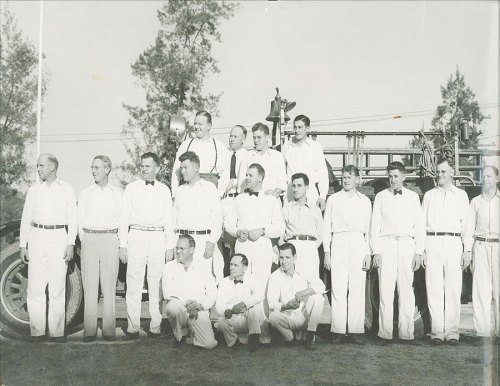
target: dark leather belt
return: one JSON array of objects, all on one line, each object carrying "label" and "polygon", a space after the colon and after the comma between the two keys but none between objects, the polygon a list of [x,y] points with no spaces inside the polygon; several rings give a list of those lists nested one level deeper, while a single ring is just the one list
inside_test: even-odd
[{"label": "dark leather belt", "polygon": [[229,193],[228,192],[227,197],[235,197],[239,194],[237,193]]},{"label": "dark leather belt", "polygon": [[500,239],[498,238],[487,238],[479,236],[474,236],[475,240],[485,242],[500,242]]},{"label": "dark leather belt", "polygon": [[447,232],[427,232],[427,235],[430,236],[451,236],[460,237],[461,235],[461,233]]},{"label": "dark leather belt", "polygon": [[306,235],[297,235],[289,238],[288,240],[305,240],[316,241],[317,239],[317,238],[312,236]]},{"label": "dark leather belt", "polygon": [[176,233],[183,235],[189,235],[193,234],[198,235],[202,235],[211,234],[211,230],[208,229],[204,230],[195,231],[183,229],[178,229],[177,228]]},{"label": "dark leather belt", "polygon": [[83,230],[85,233],[96,234],[114,234],[118,233],[118,229],[117,228],[113,229],[93,229],[83,228]]},{"label": "dark leather belt", "polygon": [[45,229],[62,229],[66,227],[66,225],[45,225],[39,224],[32,222],[31,225],[36,228]]}]

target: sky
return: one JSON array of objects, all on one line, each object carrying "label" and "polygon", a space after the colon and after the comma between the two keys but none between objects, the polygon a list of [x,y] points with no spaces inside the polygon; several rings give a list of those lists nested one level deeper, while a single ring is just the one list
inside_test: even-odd
[{"label": "sky", "polygon": [[[311,118],[313,130],[414,131],[429,128],[434,112],[441,101],[440,89],[458,67],[476,96],[484,114],[490,117],[480,126],[485,134],[482,143],[487,149],[498,149],[499,101],[498,2],[390,1],[385,2],[295,1],[242,1],[234,17],[221,24],[222,43],[213,44],[213,55],[218,61],[220,73],[206,76],[204,91],[222,94],[219,105],[220,116],[214,117],[213,134],[227,143],[229,128],[237,123],[248,127],[266,118],[277,85],[283,97],[298,104],[288,115],[306,114]],[[90,166],[94,154],[108,154],[116,165],[127,159],[124,139],[120,134],[129,117],[122,104],[144,105],[144,93],[132,75],[130,66],[154,40],[160,25],[155,13],[163,2],[150,1],[43,1],[42,48],[45,55],[44,69],[48,74],[48,91],[43,103],[41,151],[54,153],[60,161],[59,176],[72,184],[77,193],[92,182]],[[38,48],[40,28],[40,2],[1,1],[1,7],[7,5],[14,14],[24,35]],[[365,147],[386,146],[405,147],[409,138],[370,138],[365,141]],[[348,144],[344,137],[319,137],[324,147],[344,147]],[[400,119],[377,120],[376,115],[401,115]]]}]

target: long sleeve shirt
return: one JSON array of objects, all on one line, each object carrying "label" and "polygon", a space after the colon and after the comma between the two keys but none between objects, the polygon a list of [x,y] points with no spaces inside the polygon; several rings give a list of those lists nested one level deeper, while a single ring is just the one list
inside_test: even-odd
[{"label": "long sleeve shirt", "polygon": [[316,246],[319,247],[321,245],[323,236],[323,219],[321,211],[316,205],[312,205],[307,203],[303,204],[296,202],[290,202],[283,207],[283,215],[285,223],[285,239],[288,239],[294,236],[303,235],[312,236],[316,238]]},{"label": "long sleeve shirt", "polygon": [[241,186],[245,178],[249,166],[254,163],[260,164],[263,168],[265,172],[265,176],[262,184],[262,188],[264,191],[269,190],[273,190],[278,188],[284,191],[287,191],[287,184],[286,169],[283,154],[273,149],[268,149],[263,153],[259,153],[254,149],[249,151],[245,160],[241,163],[238,175],[238,186]]},{"label": "long sleeve shirt", "polygon": [[134,225],[153,227],[164,227],[165,241],[165,249],[172,249],[174,236],[173,234],[172,211],[172,200],[170,190],[165,184],[155,180],[154,185],[146,185],[144,180],[137,180],[127,185],[123,194],[121,216],[121,223],[119,231],[120,247],[126,248],[128,244],[129,226]]},{"label": "long sleeve shirt", "polygon": [[[275,270],[270,277],[268,285],[267,298],[270,310],[281,311],[282,306],[294,298],[297,292],[311,287],[317,294],[325,292],[325,285],[320,279],[312,276],[306,276],[297,271],[295,271],[292,277],[283,272],[282,268]],[[303,308],[303,303],[299,309]]]},{"label": "long sleeve shirt", "polygon": [[181,177],[180,172],[180,164],[179,157],[185,152],[189,150],[197,154],[200,159],[200,173],[219,173],[219,178],[217,187],[220,197],[222,197],[229,183],[229,153],[225,145],[220,141],[210,136],[208,139],[191,138],[186,140],[179,146],[174,163],[172,171],[172,181],[171,179],[172,194],[175,198],[177,195],[177,191]]},{"label": "long sleeve shirt", "polygon": [[395,195],[388,189],[383,190],[376,195],[373,208],[371,231],[371,245],[374,254],[381,254],[381,238],[387,236],[409,236],[414,238],[415,242],[415,253],[420,254],[424,251],[425,229],[420,201],[417,193],[402,187],[402,194]]},{"label": "long sleeve shirt", "polygon": [[331,253],[331,241],[333,233],[354,232],[358,232],[364,234],[366,247],[366,254],[371,254],[370,239],[369,235],[372,207],[369,198],[357,190],[353,196],[343,190],[330,196],[327,201],[324,216],[324,228],[323,245],[325,253]]},{"label": "long sleeve shirt", "polygon": [[239,283],[235,284],[233,279],[230,276],[226,277],[220,281],[218,286],[216,303],[215,304],[216,310],[219,315],[223,315],[226,309],[230,309],[235,305],[241,302],[245,304],[248,309],[263,301],[264,297],[264,289],[257,283],[252,275],[247,271],[243,277],[243,283]]},{"label": "long sleeve shirt", "polygon": [[73,188],[67,183],[57,178],[53,183],[41,182],[32,185],[28,191],[23,210],[20,231],[20,247],[27,247],[31,224],[34,223],[44,225],[67,225],[67,245],[74,245],[77,233],[77,211],[75,194]]},{"label": "long sleeve shirt", "polygon": [[449,189],[445,190],[439,187],[437,187],[425,193],[422,205],[425,227],[427,232],[444,232],[461,233],[463,240],[465,237],[467,220],[469,208],[469,201],[466,192],[452,185]]},{"label": "long sleeve shirt", "polygon": [[495,196],[490,200],[484,193],[473,198],[470,204],[467,223],[465,240],[464,241],[464,249],[471,251],[474,240],[474,236],[496,238],[500,237],[499,223],[500,213],[500,191],[497,190]]},{"label": "long sleeve shirt", "polygon": [[92,229],[117,229],[120,225],[120,220],[123,192],[121,188],[115,185],[108,183],[104,187],[94,184],[84,189],[81,193],[78,202],[78,227],[81,240],[83,233],[83,228]]},{"label": "long sleeve shirt", "polygon": [[222,229],[222,207],[220,197],[214,184],[200,178],[194,185],[186,184],[179,186],[177,195],[174,200],[173,213],[174,229],[184,229],[192,231],[210,230],[211,232],[208,238],[209,241],[216,244],[221,235]]},{"label": "long sleeve shirt", "polygon": [[237,237],[237,230],[249,230],[261,228],[265,229],[265,237],[272,238],[280,238],[284,233],[285,229],[285,225],[279,199],[275,196],[263,194],[262,189],[257,196],[251,195],[247,193],[240,194],[234,199],[232,208],[225,220],[225,229],[232,236]]},{"label": "long sleeve shirt", "polygon": [[201,263],[193,261],[186,270],[183,264],[174,259],[165,265],[162,274],[162,281],[163,297],[168,300],[176,298],[185,303],[188,300],[193,300],[201,304],[204,310],[208,310],[214,305],[217,294],[217,290],[214,277]]},{"label": "long sleeve shirt", "polygon": [[299,145],[292,141],[286,141],[283,145],[282,151],[286,166],[287,179],[290,184],[291,178],[295,173],[304,173],[309,177],[310,183],[310,188],[313,188],[316,183],[318,184],[319,193],[319,197],[325,200],[329,189],[329,183],[328,172],[322,147],[320,143],[314,140],[307,138],[303,144]]}]

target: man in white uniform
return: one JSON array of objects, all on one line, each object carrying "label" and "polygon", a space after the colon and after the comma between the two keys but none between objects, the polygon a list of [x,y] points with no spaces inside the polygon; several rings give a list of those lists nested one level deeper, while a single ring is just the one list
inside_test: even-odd
[{"label": "man in white uniform", "polygon": [[173,197],[177,197],[177,187],[183,183],[181,174],[179,156],[188,151],[196,152],[200,160],[200,173],[205,174],[212,174],[213,180],[217,180],[217,189],[221,198],[224,194],[229,182],[229,155],[226,146],[220,141],[211,136],[212,118],[208,112],[204,111],[198,111],[195,117],[194,126],[194,138],[188,138],[180,145],[176,155],[172,173],[172,180],[171,184]]},{"label": "man in white uniform", "polygon": [[[266,320],[263,309],[264,290],[247,270],[248,266],[248,260],[244,254],[236,254],[231,258],[230,269],[230,275],[226,277],[219,283],[215,307],[218,314],[220,315],[216,325],[217,329],[223,334],[228,347],[231,347],[238,341],[242,343],[248,343],[248,349],[252,352],[257,349],[261,332],[261,326]],[[268,340],[270,344],[270,336]]]},{"label": "man in white uniform", "polygon": [[195,247],[195,240],[189,235],[180,235],[177,242],[176,251],[176,259],[168,262],[164,267],[162,279],[163,295],[167,302],[165,310],[174,334],[172,343],[173,347],[180,347],[183,342],[208,349],[212,349],[217,346],[210,320],[209,311],[215,302],[217,290],[213,275],[205,269],[205,267],[193,258]]},{"label": "man in white uniform", "polygon": [[446,341],[452,345],[458,345],[461,305],[462,271],[469,265],[470,257],[470,249],[464,252],[462,240],[465,235],[465,231],[469,207],[469,201],[466,192],[454,186],[453,181],[454,168],[448,159],[442,158],[437,161],[437,186],[424,194],[423,205],[423,213],[427,236],[425,244],[425,253],[422,260],[422,265],[425,269],[427,296],[428,305],[431,319],[431,344],[439,345]]},{"label": "man in white uniform", "polygon": [[160,328],[162,317],[160,310],[159,288],[162,271],[165,261],[171,259],[173,254],[172,200],[170,190],[167,186],[156,179],[159,169],[159,160],[157,155],[153,153],[146,153],[141,156],[141,179],[128,184],[124,192],[119,233],[120,247],[120,258],[123,263],[127,263],[126,285],[127,284],[126,298],[128,326],[125,331],[126,339],[135,339],[139,337],[142,292],[143,288],[145,271],[147,266],[147,276],[149,303],[149,311],[151,318],[148,334],[149,337],[155,338],[160,336]]},{"label": "man in white uniform", "polygon": [[313,276],[319,277],[319,260],[318,249],[322,242],[323,238],[323,219],[321,211],[316,205],[307,200],[307,195],[310,188],[310,182],[308,176],[302,173],[298,173],[291,176],[292,181],[293,201],[284,206],[283,213],[286,227],[285,232],[285,240],[293,244],[297,250],[297,258],[296,267],[298,271]]},{"label": "man in white uniform", "polygon": [[[486,343],[496,332],[497,342],[500,335],[500,261],[499,251],[500,231],[499,227],[500,209],[500,193],[497,187],[499,176],[498,168],[490,165],[483,168],[482,179],[483,193],[471,201],[466,234],[465,251],[472,247],[473,289],[472,293],[473,303],[473,323],[477,334],[481,339],[482,343]],[[492,330],[491,321],[491,302],[493,298],[494,304],[494,325]]]},{"label": "man in white uniform", "polygon": [[420,267],[425,238],[425,230],[419,198],[416,193],[403,187],[403,182],[405,178],[405,168],[402,163],[397,161],[389,164],[387,169],[390,187],[377,194],[374,203],[371,227],[371,244],[374,255],[373,262],[373,267],[378,268],[380,301],[379,314],[379,330],[378,335],[381,339],[381,344],[385,345],[391,342],[393,338],[393,310],[394,290],[397,286],[399,298],[399,319],[398,324],[399,338],[404,341],[414,341],[414,323],[415,299],[412,286],[413,280],[413,272]]},{"label": "man in white uniform", "polygon": [[325,217],[324,247],[325,251],[325,268],[331,271],[332,295],[332,319],[331,330],[333,334],[333,343],[337,344],[345,342],[347,332],[351,342],[357,344],[364,344],[359,335],[364,333],[366,271],[370,268],[371,260],[371,250],[369,240],[369,231],[371,215],[371,203],[368,197],[358,192],[356,188],[360,182],[360,176],[359,169],[353,165],[347,165],[342,170],[342,183],[343,189],[329,197],[326,204]]},{"label": "man in white uniform", "polygon": [[[29,188],[23,210],[20,231],[20,259],[28,265],[28,276],[27,303],[32,341],[37,342],[44,340],[46,331],[46,316],[48,321],[49,335],[52,341],[61,343],[65,341],[64,333],[65,321],[65,293],[67,264],[73,257],[75,240],[77,232],[77,214],[75,194],[73,188],[67,183],[57,178],[58,160],[51,154],[41,154],[38,159],[37,170],[40,181]],[[48,285],[48,318],[46,314],[47,307],[46,291]]]},{"label": "man in white uniform", "polygon": [[329,183],[328,172],[322,147],[320,143],[307,137],[310,129],[310,119],[304,115],[298,115],[294,120],[294,135],[290,141],[287,141],[283,144],[282,153],[285,160],[288,184],[288,202],[294,201],[292,182],[292,176],[297,173],[304,173],[309,177],[310,185],[307,194],[307,200],[310,204],[318,206],[323,212],[326,204],[326,198],[329,188]]},{"label": "man in white uniform", "polygon": [[102,335],[105,340],[115,340],[115,303],[116,287],[119,265],[119,251],[118,230],[120,223],[120,214],[122,202],[122,189],[109,183],[108,176],[112,169],[111,159],[104,155],[98,155],[93,160],[91,170],[95,183],[83,190],[78,201],[78,226],[81,245],[81,263],[84,292],[84,342],[90,342],[95,340],[97,329],[97,306],[99,298],[98,290],[100,286],[103,297],[103,330]]},{"label": "man in white uniform", "polygon": [[323,310],[325,286],[319,278],[305,275],[295,269],[296,251],[293,244],[285,243],[279,247],[281,267],[273,272],[269,280],[267,295],[270,310],[269,322],[280,334],[287,343],[293,343],[294,339],[301,340],[304,332],[306,333],[305,344],[306,349],[314,350],[315,333]]},{"label": "man in white uniform", "polygon": [[181,174],[186,183],[178,187],[178,194],[174,200],[173,217],[175,231],[177,235],[191,235],[196,243],[194,259],[206,267],[207,271],[215,276],[217,283],[223,278],[223,260],[221,252],[217,247],[217,243],[221,235],[222,229],[222,214],[221,201],[216,188],[211,182],[202,179],[199,173],[200,161],[196,153],[190,151],[183,154],[179,157]]}]

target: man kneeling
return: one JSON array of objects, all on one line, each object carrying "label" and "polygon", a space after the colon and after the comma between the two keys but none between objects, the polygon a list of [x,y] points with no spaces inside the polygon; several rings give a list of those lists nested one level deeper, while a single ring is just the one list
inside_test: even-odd
[{"label": "man kneeling", "polygon": [[216,309],[220,316],[217,322],[217,328],[224,336],[228,347],[232,347],[238,340],[242,343],[248,342],[248,347],[249,351],[255,351],[260,341],[263,343],[270,343],[270,336],[263,306],[264,289],[247,270],[248,266],[248,258],[243,254],[237,253],[232,258],[230,264],[230,275],[222,280],[219,284],[216,303]]},{"label": "man kneeling", "polygon": [[165,265],[162,278],[163,295],[167,302],[166,307],[166,313],[172,328],[174,336],[172,343],[174,347],[180,346],[184,337],[189,336],[185,339],[186,343],[205,348],[212,349],[217,346],[209,316],[209,310],[214,305],[217,291],[214,277],[201,263],[193,262],[193,255],[195,248],[195,240],[189,235],[180,235],[175,250],[176,258]]},{"label": "man kneeling", "polygon": [[290,243],[285,243],[279,247],[279,258],[281,267],[272,274],[269,280],[267,296],[270,310],[269,322],[282,336],[286,342],[292,342],[294,338],[301,339],[304,332],[306,332],[306,339],[305,348],[311,350],[315,349],[314,343],[316,330],[319,323],[323,308],[325,287],[322,281],[317,277],[301,273],[295,269],[296,255],[296,250],[294,245]]}]

